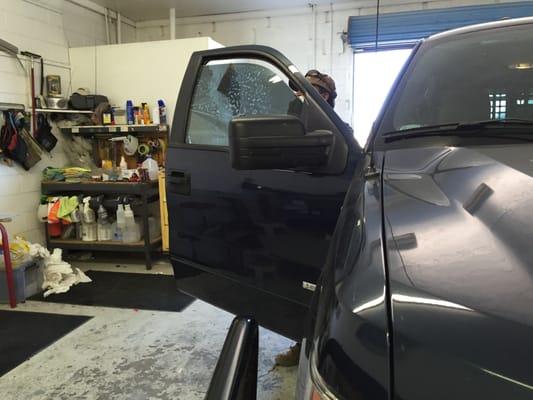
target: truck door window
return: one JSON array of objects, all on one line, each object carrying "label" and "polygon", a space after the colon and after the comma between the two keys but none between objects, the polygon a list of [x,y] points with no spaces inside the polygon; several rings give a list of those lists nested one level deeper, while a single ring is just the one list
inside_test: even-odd
[{"label": "truck door window", "polygon": [[261,60],[249,59],[228,59],[230,60],[211,61],[202,66],[195,88],[190,109],[185,141],[190,144],[197,144],[223,146],[228,146],[228,126],[231,119],[236,116],[253,115],[286,114],[299,115],[302,109],[301,101],[290,87],[286,76],[274,66]]}]

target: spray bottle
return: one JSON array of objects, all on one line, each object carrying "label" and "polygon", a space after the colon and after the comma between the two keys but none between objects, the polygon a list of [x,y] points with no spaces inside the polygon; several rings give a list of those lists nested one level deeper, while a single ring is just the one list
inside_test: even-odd
[{"label": "spray bottle", "polygon": [[83,199],[82,225],[82,241],[97,241],[97,228],[95,220],[95,215],[94,211],[90,207],[89,203],[92,197],[88,196]]},{"label": "spray bottle", "polygon": [[108,241],[112,239],[111,226],[108,220],[108,216],[107,212],[104,207],[100,204],[98,212],[97,232],[98,240],[101,241]]},{"label": "spray bottle", "polygon": [[159,114],[160,124],[165,125],[167,124],[167,118],[166,107],[164,101],[161,99],[159,99],[158,102]]}]

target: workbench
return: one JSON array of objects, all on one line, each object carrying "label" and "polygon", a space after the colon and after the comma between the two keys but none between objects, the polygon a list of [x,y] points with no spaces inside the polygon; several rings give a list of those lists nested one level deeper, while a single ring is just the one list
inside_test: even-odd
[{"label": "workbench", "polygon": [[108,195],[104,198],[103,205],[111,216],[116,211],[118,200],[109,196],[114,195],[118,197],[127,196],[135,199],[131,204],[134,214],[141,217],[143,239],[137,242],[127,243],[112,241],[86,241],[70,239],[51,238],[46,228],[46,244],[48,249],[59,248],[68,250],[104,251],[127,252],[138,252],[144,254],[148,271],[152,266],[152,253],[161,248],[162,239],[160,235],[154,238],[150,237],[148,204],[159,201],[158,181],[144,182],[87,182],[73,183],[65,182],[45,181],[41,183],[42,194],[49,196],[69,196],[80,195],[87,196]]}]

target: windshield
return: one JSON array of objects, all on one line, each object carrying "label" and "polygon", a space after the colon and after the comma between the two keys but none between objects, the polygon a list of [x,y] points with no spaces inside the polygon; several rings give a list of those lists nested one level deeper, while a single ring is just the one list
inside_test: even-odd
[{"label": "windshield", "polygon": [[402,79],[387,108],[380,129],[381,133],[438,125],[513,118],[533,121],[533,24],[487,30],[430,40],[422,45]]}]

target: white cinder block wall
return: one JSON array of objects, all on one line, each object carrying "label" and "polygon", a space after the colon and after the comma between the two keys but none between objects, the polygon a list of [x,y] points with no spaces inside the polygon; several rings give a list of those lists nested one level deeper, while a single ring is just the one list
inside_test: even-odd
[{"label": "white cinder block wall", "polygon": [[[98,9],[96,5],[83,0],[82,7],[66,0],[0,0],[0,37],[21,49],[42,55],[45,60],[45,74],[56,74],[61,75],[63,94],[70,95],[70,72],[68,46],[106,44],[104,17],[90,8]],[[25,171],[19,166],[10,167],[0,164],[0,213],[16,213],[14,221],[6,225],[11,237],[21,235],[33,242],[43,242],[43,225],[37,222],[36,211],[40,195],[41,172],[47,166],[64,166],[65,158],[60,142],[52,152],[52,157],[43,155],[43,160],[29,171]],[[20,66],[14,59],[0,52],[0,102],[12,102],[30,105],[29,79]],[[124,23],[122,39],[131,41],[135,39],[134,28],[128,29]],[[28,61],[23,59],[23,63],[28,69]],[[55,131],[56,137],[61,138],[59,133]]]},{"label": "white cinder block wall", "polygon": [[[341,40],[341,33],[347,30],[348,16],[367,15],[375,14],[376,0],[356,0],[350,2],[316,7],[315,17],[311,8],[276,10],[185,18],[176,18],[176,39],[197,36],[209,36],[225,46],[248,44],[259,44],[273,47],[281,51],[302,71],[315,68],[332,75],[336,81],[338,90],[336,110],[345,121],[352,123],[353,53]],[[457,6],[511,2],[516,0],[382,0],[381,12],[385,13]],[[137,22],[137,35],[139,41],[161,40],[169,37],[169,20]],[[175,13],[179,17],[179,7]]]}]

